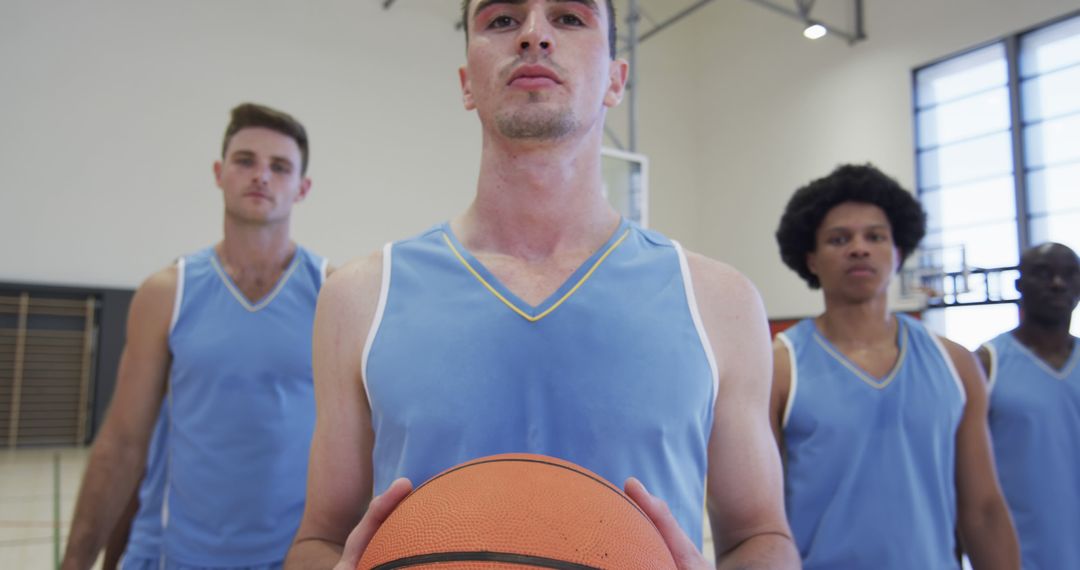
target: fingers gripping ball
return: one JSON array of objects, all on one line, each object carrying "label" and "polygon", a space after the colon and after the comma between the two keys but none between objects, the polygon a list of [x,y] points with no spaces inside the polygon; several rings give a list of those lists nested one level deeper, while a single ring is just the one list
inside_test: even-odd
[{"label": "fingers gripping ball", "polygon": [[518,569],[547,568],[574,570],[597,569],[630,570],[674,570],[676,566],[664,541],[647,516],[618,488],[593,473],[570,462],[540,455],[508,454],[482,458],[454,467],[431,479],[403,500],[375,534],[359,562],[358,570],[385,570],[401,568],[441,570]]}]

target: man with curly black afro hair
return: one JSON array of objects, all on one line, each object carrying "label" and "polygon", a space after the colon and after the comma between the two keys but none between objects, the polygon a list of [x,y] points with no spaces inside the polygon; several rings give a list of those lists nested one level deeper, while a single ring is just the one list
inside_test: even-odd
[{"label": "man with curly black afro hair", "polygon": [[983,374],[973,355],[959,345],[930,333],[917,319],[888,310],[888,287],[902,260],[914,251],[925,232],[925,214],[915,199],[894,180],[869,165],[845,165],[799,189],[787,205],[776,234],[784,262],[824,295],[825,311],[781,333],[774,344],[774,378],[769,419],[785,462],[785,494],[788,517],[806,570],[829,568],[959,568],[955,542],[956,531],[976,568],[1019,569],[1019,545],[997,480],[987,429],[987,399]]},{"label": "man with curly black afro hair", "polygon": [[811,289],[821,288],[819,278],[807,267],[807,254],[815,249],[815,234],[825,216],[834,206],[849,201],[876,205],[883,211],[888,219],[893,239],[900,253],[900,265],[914,251],[925,234],[926,217],[920,204],[894,180],[871,165],[840,165],[828,176],[814,181],[798,190],[789,202],[782,217],[776,236],[784,263],[806,281]]}]

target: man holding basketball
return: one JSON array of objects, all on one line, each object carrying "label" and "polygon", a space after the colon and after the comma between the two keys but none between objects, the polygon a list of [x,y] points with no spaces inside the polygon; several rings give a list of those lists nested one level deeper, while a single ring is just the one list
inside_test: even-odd
[{"label": "man holding basketball", "polygon": [[656,522],[682,568],[708,567],[700,550],[702,505],[708,503],[720,567],[797,568],[798,560],[784,516],[780,464],[767,420],[770,368],[768,331],[760,297],[744,277],[726,265],[682,250],[677,243],[622,219],[602,196],[600,151],[606,109],[620,103],[627,76],[627,62],[615,59],[614,17],[610,0],[466,0],[467,63],[460,71],[464,106],[478,113],[484,136],[476,199],[461,216],[343,268],[327,282],[317,310],[313,352],[317,410],[306,511],[286,565],[291,568],[353,567],[372,532],[411,486],[451,466],[480,456],[511,452],[541,453],[572,461],[614,482],[627,481],[627,491]]}]

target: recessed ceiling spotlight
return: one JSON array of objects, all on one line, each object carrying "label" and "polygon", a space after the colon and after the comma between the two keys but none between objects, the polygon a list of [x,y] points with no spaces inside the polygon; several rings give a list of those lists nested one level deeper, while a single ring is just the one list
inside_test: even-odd
[{"label": "recessed ceiling spotlight", "polygon": [[814,40],[818,39],[827,35],[827,30],[822,24],[813,24],[808,26],[804,30],[803,35],[807,38]]}]

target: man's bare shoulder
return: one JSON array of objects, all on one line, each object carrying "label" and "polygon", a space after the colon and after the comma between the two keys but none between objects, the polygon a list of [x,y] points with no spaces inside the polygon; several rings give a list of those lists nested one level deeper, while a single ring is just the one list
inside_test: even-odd
[{"label": "man's bare shoulder", "polygon": [[784,359],[785,361],[789,356],[789,349],[787,343],[779,335],[783,333],[778,333],[773,339],[772,346],[774,358],[778,360]]},{"label": "man's bare shoulder", "polygon": [[139,309],[144,313],[150,313],[157,316],[166,315],[171,315],[180,278],[178,267],[174,264],[157,271],[148,276],[140,285],[136,291],[132,301],[133,310]]},{"label": "man's bare shoulder", "polygon": [[940,335],[936,335],[948,354],[969,396],[973,388],[982,389],[986,379],[982,364],[977,360],[976,355],[963,346]]},{"label": "man's bare shoulder", "polygon": [[383,264],[383,254],[380,249],[367,255],[351,260],[343,265],[327,272],[327,277],[320,293],[320,303],[329,303],[340,306],[355,307],[363,306],[365,300],[377,297],[381,287]]},{"label": "man's bare shoulder", "polygon": [[936,337],[945,349],[955,363],[965,362],[965,363],[973,360],[973,354],[966,348],[958,343],[940,335],[935,335]]},{"label": "man's bare shoulder", "polygon": [[172,264],[149,275],[139,286],[138,291],[146,296],[152,296],[156,297],[164,295],[171,296],[175,294],[178,283],[179,275],[179,271],[176,264]]},{"label": "man's bare shoulder", "polygon": [[730,265],[692,252],[687,252],[687,262],[691,275],[697,307],[708,338],[715,354],[721,377],[724,386],[747,386],[750,391],[757,391],[759,386],[767,386],[771,373],[771,360],[767,321],[764,305],[757,290],[747,277]]},{"label": "man's bare shoulder", "polygon": [[709,303],[718,302],[735,310],[741,305],[751,302],[755,305],[760,304],[760,296],[755,286],[745,275],[731,265],[691,251],[686,251],[687,262],[694,284],[695,293],[700,297],[705,297],[698,300]]}]

